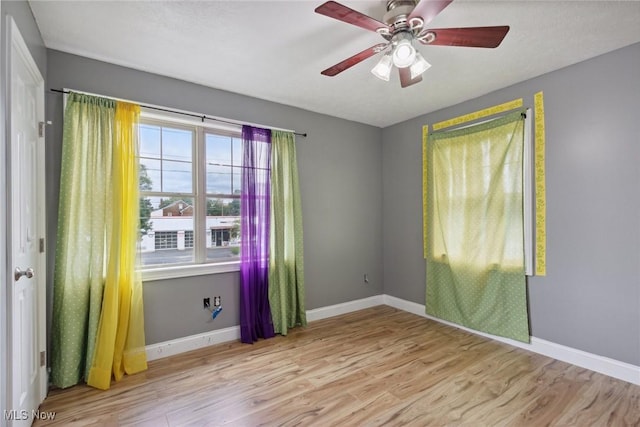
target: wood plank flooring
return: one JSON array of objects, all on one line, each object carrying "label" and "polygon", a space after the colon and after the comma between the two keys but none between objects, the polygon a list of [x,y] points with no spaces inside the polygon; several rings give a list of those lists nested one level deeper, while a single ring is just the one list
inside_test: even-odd
[{"label": "wood plank flooring", "polygon": [[35,426],[183,426],[249,426],[266,425],[371,426],[384,425],[449,426],[640,426],[640,387],[546,357],[481,337],[386,306],[385,305],[311,323],[308,327],[295,329],[287,335],[249,345],[237,342],[218,345],[151,362],[147,372],[125,378],[106,392],[81,385],[65,390],[54,390],[40,407],[40,411],[56,411],[55,421],[36,421]]}]

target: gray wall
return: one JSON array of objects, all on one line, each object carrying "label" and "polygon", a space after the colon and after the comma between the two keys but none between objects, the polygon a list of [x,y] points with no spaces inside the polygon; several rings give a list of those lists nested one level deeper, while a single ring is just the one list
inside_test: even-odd
[{"label": "gray wall", "polygon": [[[48,50],[48,88],[68,88],[238,120],[307,132],[308,138],[297,137],[297,148],[304,227],[306,298],[307,310],[376,295],[382,293],[382,181],[381,132],[378,128],[261,100],[55,51]],[[232,273],[144,283],[145,314],[147,343],[150,344],[238,324],[238,273]],[[47,174],[49,186],[47,192],[49,278],[53,276],[62,133],[62,95],[50,92],[47,96],[47,119],[54,122],[48,130]],[[223,313],[212,323],[202,307],[202,298],[222,295]],[[369,284],[363,284],[363,273],[369,274]]]},{"label": "gray wall", "polygon": [[[640,95],[640,84],[634,74],[640,67],[640,45],[635,45],[492,93],[482,97],[381,130],[377,128],[54,51],[48,51],[48,88],[66,87],[230,118],[308,132],[310,137],[297,140],[303,206],[308,310],[384,293],[424,305],[425,274],[422,254],[421,183],[421,125],[433,123],[520,97],[532,106],[534,92],[544,90],[547,130],[547,220],[548,243],[547,276],[529,279],[529,296],[532,336],[640,366],[640,198],[639,185],[640,133],[634,111]],[[147,340],[149,344],[238,324],[238,273],[224,274],[149,282],[144,285]],[[62,96],[47,94],[47,119],[55,121],[48,134],[48,186],[49,266],[53,267],[62,124]],[[201,308],[202,297],[222,295],[224,312],[213,322]],[[362,284],[362,273],[370,274],[370,285]]]},{"label": "gray wall", "polygon": [[[46,49],[30,9],[26,1],[1,1],[0,6],[0,16],[2,20],[0,36],[0,67],[1,71],[0,86],[0,110],[2,117],[0,125],[0,199],[2,206],[0,213],[0,304],[6,304],[7,286],[13,286],[13,280],[7,280],[7,270],[11,268],[7,264],[5,242],[7,242],[6,218],[5,214],[7,182],[9,178],[6,174],[9,170],[6,163],[6,132],[5,120],[10,120],[10,112],[7,108],[7,83],[6,44],[5,37],[7,29],[7,16],[12,16],[36,63],[42,76],[46,78]],[[5,390],[6,384],[6,330],[6,315],[7,311],[4,306],[0,311],[0,411],[6,409],[7,390]],[[7,425],[4,416],[0,421],[1,426]]]},{"label": "gray wall", "polygon": [[640,181],[640,131],[637,106],[640,99],[640,43],[592,59],[500,90],[470,101],[383,129],[383,193],[384,287],[385,293],[421,304],[425,303],[425,264],[422,255],[421,168],[421,129],[423,124],[431,124],[517,98],[524,98],[525,105],[532,106],[534,93],[544,90],[546,129],[547,216],[547,276],[528,280],[531,336],[640,366]]},{"label": "gray wall", "polygon": [[[1,1],[1,11],[3,22],[3,40],[7,14],[12,16],[16,23],[42,75],[46,77],[47,67],[47,53],[39,30],[30,8],[27,2],[23,0],[18,0],[14,1]],[[3,52],[2,58],[4,71],[4,43],[1,48]]]}]

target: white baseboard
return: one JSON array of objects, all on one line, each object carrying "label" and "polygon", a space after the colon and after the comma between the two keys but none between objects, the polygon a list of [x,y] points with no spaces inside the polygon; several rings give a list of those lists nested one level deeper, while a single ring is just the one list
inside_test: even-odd
[{"label": "white baseboard", "polygon": [[227,328],[221,329],[176,339],[146,346],[146,350],[147,360],[150,361],[167,357],[209,346],[240,339],[240,326],[234,326]]},{"label": "white baseboard", "polygon": [[473,330],[426,314],[424,305],[408,301],[388,295],[383,295],[383,304],[405,311],[478,335],[515,346],[565,362],[597,372],[635,384],[640,385],[640,367],[613,359],[601,356],[534,337],[531,337],[531,343],[529,344]]},{"label": "white baseboard", "polygon": [[[529,344],[477,331],[427,315],[425,311],[425,306],[385,294],[315,309],[307,310],[307,320],[311,322],[380,305],[386,305],[433,320],[478,335],[521,348],[581,367],[635,384],[640,385],[640,367],[630,364],[551,342],[532,336]],[[217,344],[240,339],[240,330],[239,326],[232,327],[208,332],[150,345],[146,347],[147,360],[154,360]]]},{"label": "white baseboard", "polygon": [[384,295],[378,295],[370,297],[325,307],[309,310],[306,312],[307,320],[310,322],[348,313],[384,304]]},{"label": "white baseboard", "polygon": [[[236,326],[228,328],[221,329],[171,340],[146,346],[146,353],[148,361],[156,360],[162,358],[167,357],[213,345],[240,339],[240,326]],[[376,295],[376,296],[320,308],[307,311],[307,321],[314,321],[352,312],[363,309],[383,304],[383,295]]]}]

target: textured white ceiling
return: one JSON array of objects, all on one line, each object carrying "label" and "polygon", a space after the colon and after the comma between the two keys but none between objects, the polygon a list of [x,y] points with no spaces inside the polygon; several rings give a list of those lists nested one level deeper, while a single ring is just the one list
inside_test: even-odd
[{"label": "textured white ceiling", "polygon": [[[482,49],[420,45],[419,50],[432,66],[424,75],[421,83],[402,89],[396,74],[386,83],[369,73],[377,60],[375,56],[334,77],[321,76],[320,71],[383,40],[379,35],[314,13],[314,9],[324,1],[81,1],[31,0],[30,5],[47,47],[117,64],[381,127],[393,124],[473,98],[492,91],[640,41],[640,1],[497,1],[455,0],[428,26],[432,28],[475,26],[511,25],[511,30],[497,49]],[[378,19],[385,13],[385,1],[342,1],[345,5]]]}]

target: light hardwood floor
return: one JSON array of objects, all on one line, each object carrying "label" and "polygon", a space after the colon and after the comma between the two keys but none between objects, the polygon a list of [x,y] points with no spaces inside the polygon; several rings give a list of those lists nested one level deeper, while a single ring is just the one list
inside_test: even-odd
[{"label": "light hardwood floor", "polygon": [[66,390],[53,390],[39,410],[56,412],[55,422],[36,421],[35,426],[64,425],[216,426],[294,425],[345,426],[373,425],[463,426],[613,426],[640,425],[640,387],[536,354],[478,336],[386,306],[385,305],[311,323],[308,327],[295,329],[286,337],[278,337],[249,345],[237,342],[218,345],[151,362],[147,372],[125,378],[106,392],[80,385]]}]

